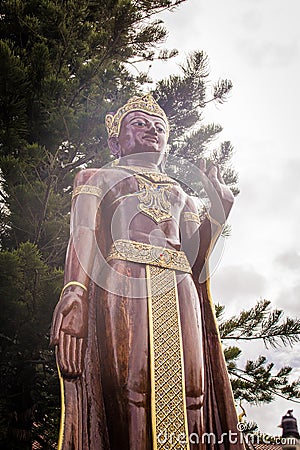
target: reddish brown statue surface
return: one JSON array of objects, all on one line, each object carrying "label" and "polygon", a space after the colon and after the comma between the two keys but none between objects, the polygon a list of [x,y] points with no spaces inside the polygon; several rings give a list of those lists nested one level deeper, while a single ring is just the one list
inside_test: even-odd
[{"label": "reddish brown statue surface", "polygon": [[218,168],[212,167],[207,174],[201,166],[201,178],[211,202],[210,213],[201,221],[194,202],[182,189],[178,183],[160,171],[168,139],[168,122],[164,113],[150,95],[131,99],[113,115],[106,116],[111,152],[119,157],[119,164],[113,167],[83,170],[76,177],[73,195],[71,217],[71,233],[65,268],[65,286],[54,314],[52,329],[52,344],[57,346],[57,361],[60,372],[62,392],[62,417],[59,450],[139,450],[162,449],[242,448],[236,428],[237,420],[231,391],[205,275],[207,259],[232,205],[233,197],[218,175]]}]

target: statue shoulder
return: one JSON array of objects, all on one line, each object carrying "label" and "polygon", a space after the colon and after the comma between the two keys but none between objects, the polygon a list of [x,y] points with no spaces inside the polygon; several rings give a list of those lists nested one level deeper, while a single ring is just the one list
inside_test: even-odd
[{"label": "statue shoulder", "polygon": [[124,177],[124,172],[114,167],[105,166],[107,167],[95,168],[84,169],[77,173],[75,177],[73,189],[73,198],[77,196],[78,194],[83,193],[95,194],[97,196],[103,197],[112,187],[119,184],[124,179],[128,178],[128,175],[133,176],[127,173]]},{"label": "statue shoulder", "polygon": [[98,186],[103,183],[105,176],[105,170],[101,168],[89,168],[87,169],[83,169],[78,172],[75,177],[74,182],[74,187],[82,185],[94,185]]}]

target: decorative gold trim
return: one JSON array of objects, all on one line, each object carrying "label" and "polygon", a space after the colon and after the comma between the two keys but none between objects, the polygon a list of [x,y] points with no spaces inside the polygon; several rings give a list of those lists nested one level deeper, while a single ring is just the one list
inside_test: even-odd
[{"label": "decorative gold trim", "polygon": [[78,195],[81,194],[89,194],[94,195],[100,198],[102,197],[102,191],[99,187],[90,185],[80,185],[75,188],[72,195],[72,199]]},{"label": "decorative gold trim", "polygon": [[188,273],[191,273],[190,265],[184,252],[135,241],[127,240],[116,240],[113,244],[106,260],[109,261],[115,259],[125,260],[140,263],[176,270]]},{"label": "decorative gold trim", "polygon": [[[146,168],[135,166],[119,166],[119,168],[133,173],[138,183],[138,192],[125,195],[126,197],[133,196],[137,196],[139,203],[137,207],[139,211],[149,217],[157,223],[167,220],[172,218],[171,205],[169,198],[170,192],[174,184],[178,183],[165,175],[158,172],[152,172]],[[123,196],[119,198],[126,198]]]},{"label": "decorative gold trim", "polygon": [[206,210],[204,207],[199,214],[191,212],[184,212],[183,214],[183,218],[185,222],[190,221],[196,222],[197,224],[201,225],[205,218],[206,216],[210,222],[215,225],[220,229],[224,226],[218,222],[212,217],[210,215]]},{"label": "decorative gold trim", "polygon": [[148,312],[149,334],[149,345],[150,367],[150,379],[151,389],[150,393],[151,401],[151,416],[152,432],[153,450],[157,450],[157,438],[156,421],[155,398],[155,389],[152,387],[155,386],[155,381],[154,358],[154,350],[153,327],[152,300],[151,283],[151,279],[150,266],[146,264],[146,277],[148,304]]},{"label": "decorative gold trim", "polygon": [[163,184],[153,183],[147,180],[142,176],[136,174],[135,177],[138,183],[139,190],[140,192],[138,196],[139,202],[138,209],[157,223],[167,220],[172,218],[171,208],[171,204],[169,200],[170,191],[173,185],[167,184]]},{"label": "decorative gold trim", "polygon": [[212,218],[208,212],[206,213],[207,217],[211,223],[215,225],[219,228],[222,229],[223,225],[221,224],[216,220],[213,217]]},{"label": "decorative gold trim", "polygon": [[149,168],[141,166],[129,165],[120,165],[120,163],[117,167],[118,169],[122,169],[134,172],[135,173],[148,173],[152,175],[153,174],[159,174],[161,173],[157,171],[159,170],[152,170]]},{"label": "decorative gold trim", "polygon": [[119,165],[116,167],[121,169],[126,170],[135,174],[141,175],[146,177],[150,179],[152,182],[157,183],[165,183],[175,185],[173,184],[178,184],[178,183],[167,175],[163,173],[156,171],[152,170],[148,168],[137,166],[127,166]]},{"label": "decorative gold trim", "polygon": [[[186,407],[183,353],[176,276],[175,271],[158,267],[147,265],[146,272],[148,295],[148,308],[150,351],[151,406],[151,414],[153,445],[154,450],[189,450],[189,438]],[[167,437],[167,442],[162,438]]]},{"label": "decorative gold trim", "polygon": [[120,131],[121,123],[124,117],[129,113],[135,111],[141,111],[146,113],[152,115],[159,117],[165,122],[166,126],[166,134],[169,135],[169,126],[167,117],[163,109],[160,107],[151,94],[147,94],[141,97],[135,96],[131,98],[121,107],[117,110],[115,114],[109,113],[106,116],[105,121],[106,127],[109,137],[118,136]]},{"label": "decorative gold trim", "polygon": [[[212,310],[215,311],[215,309],[211,294],[210,283],[210,275],[209,258],[220,235],[220,229],[218,229],[216,233],[212,236],[211,240],[205,255],[205,263],[206,285],[207,294],[209,302],[211,305]],[[214,314],[213,316],[217,331],[220,342],[221,342],[218,323],[217,322],[216,315]],[[218,224],[219,225],[217,221],[216,224]],[[210,218],[210,216],[207,217]]]},{"label": "decorative gold trim", "polygon": [[71,286],[74,285],[81,287],[81,288],[87,292],[87,287],[81,283],[76,281],[71,281],[67,283],[63,288],[61,292],[61,296],[65,290],[66,289]]},{"label": "decorative gold trim", "polygon": [[60,387],[61,399],[61,411],[60,424],[58,441],[58,445],[57,450],[62,450],[63,440],[64,436],[65,418],[65,403],[64,382],[58,363],[57,351],[57,347],[56,345],[55,351],[56,359],[56,363],[58,374]]},{"label": "decorative gold trim", "polygon": [[189,212],[185,212],[184,211],[183,216],[185,222],[189,221],[196,222],[199,226],[201,223],[200,218],[198,214],[197,213]]}]

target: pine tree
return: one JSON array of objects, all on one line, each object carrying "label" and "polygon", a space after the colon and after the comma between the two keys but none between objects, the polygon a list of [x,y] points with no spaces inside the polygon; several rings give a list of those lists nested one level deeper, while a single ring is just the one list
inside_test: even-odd
[{"label": "pine tree", "polygon": [[32,432],[33,418],[42,425],[45,420],[45,409],[47,413],[47,432],[51,434],[58,425],[57,409],[58,389],[56,381],[55,367],[51,364],[52,358],[52,352],[48,348],[47,332],[53,307],[53,295],[59,295],[59,291],[62,280],[62,271],[49,268],[44,262],[36,245],[29,242],[21,243],[17,250],[0,252],[1,283],[0,288],[2,312],[1,317],[1,355],[0,370],[2,383],[1,398],[1,407],[0,438],[4,449],[7,431],[10,448],[22,448],[20,442],[24,442],[24,447],[30,446]]},{"label": "pine tree", "polygon": [[[296,401],[300,398],[300,380],[288,381],[293,369],[289,366],[284,366],[274,373],[274,363],[268,362],[265,356],[258,356],[256,361],[248,360],[243,368],[238,367],[238,359],[241,354],[240,348],[236,346],[225,346],[224,351],[236,401],[245,401],[251,404],[271,403],[277,396]],[[222,317],[224,308],[217,304],[216,313],[220,321],[219,328],[221,339],[224,344],[233,340],[237,344],[241,341],[262,341],[266,347],[277,348],[281,346],[292,346],[300,341],[300,319],[284,318],[283,310],[277,309],[272,310],[269,300],[259,300],[256,305],[248,310],[244,310],[236,316],[224,321]]]},{"label": "pine tree", "polygon": [[210,87],[207,79],[209,74],[208,65],[208,56],[202,51],[194,51],[181,66],[182,75],[171,76],[167,79],[159,81],[154,94],[160,104],[166,112],[171,125],[170,142],[170,154],[176,157],[175,162],[168,164],[167,171],[180,181],[188,192],[202,198],[206,197],[197,173],[193,176],[193,165],[196,173],[200,159],[206,159],[208,164],[213,163],[218,165],[226,184],[230,186],[236,196],[239,192],[237,185],[238,176],[229,163],[233,153],[233,148],[230,142],[226,141],[221,143],[218,147],[211,150],[213,141],[217,138],[223,128],[218,124],[205,124],[203,120],[205,106],[211,102],[224,103],[232,89],[232,81],[223,78]]}]

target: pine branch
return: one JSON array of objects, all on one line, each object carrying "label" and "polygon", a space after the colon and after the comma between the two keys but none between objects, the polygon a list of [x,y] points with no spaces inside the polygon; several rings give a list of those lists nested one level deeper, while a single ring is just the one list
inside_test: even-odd
[{"label": "pine branch", "polygon": [[261,300],[254,307],[247,311],[243,311],[237,316],[235,316],[219,325],[220,334],[222,340],[242,340],[246,341],[257,340],[262,340],[266,347],[269,345],[274,348],[283,345],[292,345],[300,341],[300,319],[295,319],[287,318],[282,321],[283,311],[278,309],[270,311],[270,302],[267,300]]},{"label": "pine branch", "polygon": [[200,104],[198,106],[203,108],[206,105],[212,102],[213,102],[217,101],[218,103],[223,104],[227,99],[227,97],[231,91],[233,87],[231,80],[223,79],[225,80],[220,80],[214,85],[213,90],[213,95],[209,100],[205,100]]},{"label": "pine branch", "polygon": [[225,79],[224,80],[220,80],[215,84],[214,88],[214,92],[213,99],[222,104],[223,103],[227,100],[228,95],[231,91],[233,87],[231,80]]},{"label": "pine branch", "polygon": [[[229,368],[229,373],[239,379],[243,383],[239,383],[239,387],[235,391],[235,397],[243,399],[251,403],[262,403],[266,402],[268,403],[272,401],[274,395],[298,404],[300,400],[296,400],[300,395],[299,389],[300,385],[300,381],[295,381],[288,385],[286,379],[284,376],[281,385],[277,383],[278,388],[272,386],[272,380],[271,376],[271,383],[262,376],[262,372],[259,374],[261,375],[260,379],[255,379],[256,373],[252,373],[253,377],[250,379],[249,372],[236,368]],[[290,395],[284,395],[284,392],[290,391]],[[280,372],[274,377],[275,381],[277,376],[281,377]],[[280,385],[281,390],[278,389]],[[293,398],[294,395],[297,398]],[[234,379],[233,382],[233,387],[234,385]]]},{"label": "pine branch", "polygon": [[[154,15],[159,14],[160,14],[165,11],[169,10],[171,12],[182,3],[186,1],[187,0],[175,0],[173,4],[169,1],[165,6],[155,6],[151,8],[151,12],[149,13],[144,13],[141,17],[137,23],[144,20],[148,19]],[[135,7],[140,8],[140,1],[135,1],[137,2],[133,2]]]}]

